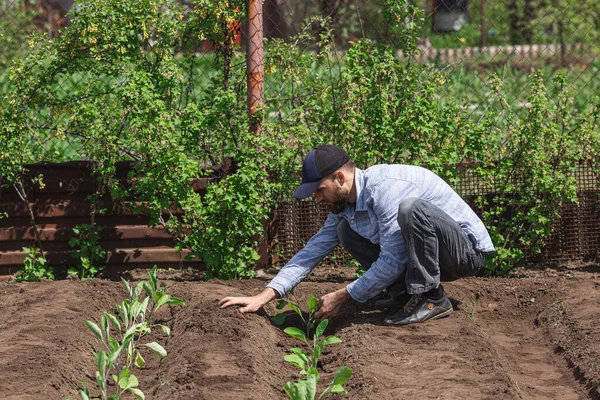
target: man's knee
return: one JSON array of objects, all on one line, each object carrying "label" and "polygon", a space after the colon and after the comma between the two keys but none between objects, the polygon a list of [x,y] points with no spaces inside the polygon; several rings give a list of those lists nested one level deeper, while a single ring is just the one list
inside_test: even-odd
[{"label": "man's knee", "polygon": [[407,198],[400,203],[398,211],[398,223],[401,229],[401,230],[405,230],[409,223],[412,215],[417,208],[427,203],[426,201],[416,198]]}]

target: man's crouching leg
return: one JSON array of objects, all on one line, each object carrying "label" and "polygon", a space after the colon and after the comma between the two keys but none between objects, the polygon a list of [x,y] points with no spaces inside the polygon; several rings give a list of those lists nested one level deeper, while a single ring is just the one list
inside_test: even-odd
[{"label": "man's crouching leg", "polygon": [[486,257],[481,258],[470,239],[453,219],[438,207],[420,199],[408,198],[399,205],[398,222],[407,246],[408,258],[405,277],[407,290],[412,296],[409,302],[398,312],[384,321],[388,324],[405,325],[448,317],[453,311],[452,305],[439,281],[444,280],[453,280],[463,276],[474,274],[473,270],[482,267]]}]

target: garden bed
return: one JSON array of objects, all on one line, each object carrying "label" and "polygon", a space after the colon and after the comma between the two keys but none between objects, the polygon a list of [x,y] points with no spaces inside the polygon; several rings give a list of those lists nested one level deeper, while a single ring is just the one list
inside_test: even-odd
[{"label": "garden bed", "polygon": [[[516,278],[471,278],[444,285],[457,311],[449,318],[407,327],[389,327],[382,324],[384,313],[374,310],[371,302],[364,305],[352,304],[342,316],[331,322],[327,333],[337,335],[343,342],[328,347],[321,360],[323,382],[328,382],[339,366],[346,365],[353,370],[353,376],[345,385],[348,399],[518,399],[599,399],[600,367],[600,267],[590,266],[577,269],[553,269],[529,271]],[[269,276],[250,281],[198,281],[183,272],[159,272],[159,281],[169,285],[168,292],[184,300],[186,305],[163,310],[155,318],[172,328],[171,337],[156,338],[170,354],[161,361],[148,354],[146,367],[136,372],[147,399],[284,399],[283,384],[298,380],[297,369],[282,359],[297,342],[268,320],[276,311],[273,303],[257,314],[242,314],[236,308],[219,309],[216,302],[224,296],[254,294],[262,288]],[[95,279],[87,281],[61,281],[34,283],[0,283],[0,399],[45,398],[49,399],[78,398],[77,386],[88,385],[93,393],[94,362],[91,351],[97,340],[83,323],[84,319],[98,320],[102,312],[109,311],[125,297],[121,282]],[[308,295],[319,296],[343,286],[350,277],[350,269],[324,268],[315,276],[298,286],[296,294],[303,305]],[[132,279],[144,278],[144,271],[130,274]]]}]

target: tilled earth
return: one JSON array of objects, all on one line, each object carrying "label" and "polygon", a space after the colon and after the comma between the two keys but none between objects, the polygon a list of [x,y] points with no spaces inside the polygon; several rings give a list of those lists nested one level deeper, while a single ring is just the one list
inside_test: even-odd
[{"label": "tilled earth", "polygon": [[[450,318],[406,327],[391,327],[381,324],[386,313],[374,309],[373,303],[349,305],[343,315],[331,322],[327,332],[342,339],[342,343],[329,346],[322,358],[320,374],[323,390],[339,366],[346,365],[352,369],[353,376],[345,385],[349,395],[330,398],[374,399],[600,399],[600,267],[589,267],[521,271],[517,278],[470,278],[444,285],[456,309]],[[188,278],[185,273],[159,272],[159,281],[169,286],[166,291],[185,300],[185,304],[160,311],[155,320],[171,327],[171,337],[163,338],[153,333],[151,340],[158,340],[166,349],[169,355],[160,361],[154,354],[143,353],[148,365],[136,373],[147,399],[284,399],[283,384],[298,379],[297,368],[284,361],[283,357],[300,344],[270,322],[269,317],[278,312],[272,303],[256,314],[242,314],[235,308],[219,309],[216,302],[224,296],[255,294],[263,288],[269,276],[250,281],[199,281]],[[35,283],[0,283],[0,399],[51,399],[78,398],[77,387],[87,386],[97,395],[93,380],[95,365],[91,350],[98,342],[83,323],[84,318],[98,321],[103,311],[111,311],[124,297],[123,285],[117,281],[95,279],[87,281],[62,281]],[[297,286],[295,295],[303,305],[308,295],[320,296],[349,283],[349,271],[323,268],[320,274]],[[142,272],[130,276],[134,281],[145,277]]]}]

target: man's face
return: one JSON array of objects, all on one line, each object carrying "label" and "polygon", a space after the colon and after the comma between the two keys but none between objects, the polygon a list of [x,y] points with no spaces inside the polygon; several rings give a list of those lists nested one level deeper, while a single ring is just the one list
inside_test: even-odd
[{"label": "man's face", "polygon": [[319,186],[314,193],[314,197],[317,203],[324,203],[328,205],[331,213],[340,213],[346,208],[349,199],[350,191],[343,186],[343,182],[338,178],[332,179],[330,177],[326,177],[321,182]]}]

